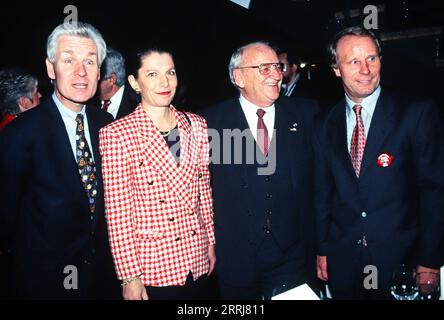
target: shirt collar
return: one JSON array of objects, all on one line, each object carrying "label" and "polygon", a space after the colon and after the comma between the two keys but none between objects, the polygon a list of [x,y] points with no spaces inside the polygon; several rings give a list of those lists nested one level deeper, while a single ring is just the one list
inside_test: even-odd
[{"label": "shirt collar", "polygon": [[62,104],[56,95],[53,91],[52,98],[56,105],[58,109],[62,116],[62,117],[66,117],[75,120],[77,116],[77,114],[82,114],[84,118],[86,114],[86,110],[85,105],[84,105],[79,113],[73,111],[67,107]]},{"label": "shirt collar", "polygon": [[[381,92],[381,88],[379,85],[376,90],[371,94],[363,99],[363,101],[358,105],[361,105],[363,110],[364,110],[370,114],[374,114],[373,113],[375,109],[377,101]],[[349,98],[347,94],[345,94],[346,104],[347,108],[347,112],[353,112],[353,107],[358,104],[353,101]]]},{"label": "shirt collar", "polygon": [[[111,103],[110,105],[114,105],[112,106],[119,104],[120,106],[120,103],[123,97],[123,94],[125,86],[123,84],[119,89],[110,99]],[[102,101],[102,106],[103,104],[103,99]]]},{"label": "shirt collar", "polygon": [[265,116],[271,116],[274,114],[275,110],[275,105],[274,103],[268,107],[259,107],[254,104],[248,100],[241,94],[240,93],[239,101],[244,112],[245,113],[252,114],[256,115],[257,109],[262,109],[266,111]]}]

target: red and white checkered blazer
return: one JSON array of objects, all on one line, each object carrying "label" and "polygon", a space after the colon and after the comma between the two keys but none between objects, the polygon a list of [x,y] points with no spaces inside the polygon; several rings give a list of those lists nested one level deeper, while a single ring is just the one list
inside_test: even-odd
[{"label": "red and white checkered blazer", "polygon": [[208,166],[209,160],[209,151],[207,125],[203,118],[191,113],[187,113],[192,125],[188,121],[184,115],[171,106],[176,118],[180,136],[180,165],[175,161],[165,140],[140,105],[130,115],[114,122],[100,130],[100,151],[102,158],[102,170],[105,194],[105,209],[111,248],[118,278],[125,279],[140,275],[144,286],[157,286],[183,285],[190,270],[195,279],[209,271],[208,245],[215,244],[212,199]]}]

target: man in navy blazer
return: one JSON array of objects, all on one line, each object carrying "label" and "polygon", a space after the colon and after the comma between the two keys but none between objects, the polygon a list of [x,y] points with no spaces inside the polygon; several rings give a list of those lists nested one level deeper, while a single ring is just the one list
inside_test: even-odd
[{"label": "man in navy blazer", "polygon": [[[67,23],[57,26],[48,38],[46,66],[48,75],[54,84],[54,93],[50,99],[13,122],[0,134],[0,150],[1,202],[0,227],[1,245],[11,250],[13,261],[11,297],[22,299],[82,299],[111,298],[119,291],[113,268],[108,242],[104,212],[103,189],[98,148],[98,137],[99,129],[112,121],[111,115],[85,104],[96,92],[100,66],[106,54],[106,45],[100,33],[91,25],[78,22],[71,24]],[[78,165],[79,130],[83,130],[86,140],[81,147],[88,146],[84,151],[92,153],[91,169],[95,168],[95,178],[97,185],[86,183]],[[79,115],[83,115],[83,128],[79,129],[76,119]],[[86,191],[92,187],[92,196]]]},{"label": "man in navy blazer", "polygon": [[102,75],[99,84],[99,92],[101,103],[101,109],[105,107],[107,112],[111,114],[117,120],[133,112],[140,101],[140,96],[136,95],[130,86],[126,84],[126,77],[125,60],[122,54],[113,48],[107,47],[107,54],[102,66]]},{"label": "man in navy blazer", "polygon": [[280,64],[276,53],[267,43],[254,42],[237,49],[232,55],[229,67],[231,81],[240,90],[240,96],[211,107],[204,111],[203,115],[207,120],[211,142],[212,161],[210,165],[213,193],[217,260],[216,264],[221,299],[269,299],[276,294],[308,281],[310,272],[314,275],[315,262],[314,243],[314,219],[312,213],[312,175],[311,124],[318,107],[316,103],[309,100],[283,97],[278,100],[284,65]]},{"label": "man in navy blazer", "polygon": [[415,267],[417,272],[437,273],[444,260],[444,133],[438,108],[432,102],[388,92],[380,87],[381,49],[378,39],[370,31],[355,26],[339,33],[330,46],[333,71],[342,79],[346,97],[318,119],[314,128],[315,168],[315,203],[318,257],[317,262],[317,273],[319,278],[328,281],[333,297],[337,299],[384,299],[390,297],[390,283],[394,272],[403,264],[409,264]]}]

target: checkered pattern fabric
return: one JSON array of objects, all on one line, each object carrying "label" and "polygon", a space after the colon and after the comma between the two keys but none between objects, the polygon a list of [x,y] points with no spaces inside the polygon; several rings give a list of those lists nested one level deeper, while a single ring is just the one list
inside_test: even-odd
[{"label": "checkered pattern fabric", "polygon": [[180,162],[176,162],[165,140],[139,104],[133,113],[105,127],[100,130],[100,151],[102,158],[102,171],[104,183],[106,215],[111,246],[118,278],[123,279],[140,275],[144,286],[157,286],[183,285],[190,270],[195,279],[209,271],[208,246],[215,243],[214,233],[212,199],[208,166],[209,162],[209,151],[207,125],[204,119],[191,113],[187,113],[192,125],[188,121],[184,115],[171,106],[176,118],[180,135]]},{"label": "checkered pattern fabric", "polygon": [[360,173],[361,164],[363,157],[365,146],[366,141],[365,132],[363,121],[361,115],[362,106],[356,104],[353,108],[356,114],[356,124],[352,134],[352,138],[350,150],[350,154],[353,166],[357,177],[359,177]]}]

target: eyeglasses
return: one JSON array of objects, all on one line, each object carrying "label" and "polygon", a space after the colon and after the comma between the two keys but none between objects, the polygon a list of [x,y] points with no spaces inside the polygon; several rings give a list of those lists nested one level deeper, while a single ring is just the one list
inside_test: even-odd
[{"label": "eyeglasses", "polygon": [[258,69],[260,74],[265,75],[269,75],[272,70],[273,69],[280,73],[285,72],[287,67],[287,65],[283,63],[265,63],[258,65],[254,66],[250,66],[238,67],[235,69],[255,68],[257,68]]}]

